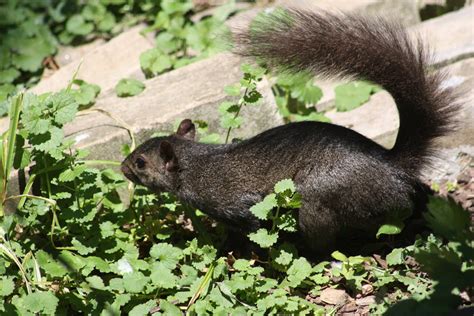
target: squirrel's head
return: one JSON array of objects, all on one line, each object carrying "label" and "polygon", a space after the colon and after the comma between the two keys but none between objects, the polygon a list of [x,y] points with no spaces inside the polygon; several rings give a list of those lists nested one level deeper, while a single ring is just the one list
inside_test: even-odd
[{"label": "squirrel's head", "polygon": [[154,191],[173,191],[177,183],[178,173],[180,169],[179,160],[176,154],[176,143],[184,141],[193,141],[196,133],[194,125],[190,119],[185,119],[180,124],[176,133],[170,136],[153,138],[145,142],[135,149],[121,164],[121,169],[124,175],[132,182],[145,186]]}]

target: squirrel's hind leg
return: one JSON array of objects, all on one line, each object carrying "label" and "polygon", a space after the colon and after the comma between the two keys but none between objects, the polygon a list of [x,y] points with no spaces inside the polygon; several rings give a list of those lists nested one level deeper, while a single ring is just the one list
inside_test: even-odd
[{"label": "squirrel's hind leg", "polygon": [[309,250],[314,254],[327,254],[334,249],[336,245],[336,241],[339,230],[339,226],[336,217],[336,213],[330,208],[324,205],[314,196],[305,197],[303,194],[303,203],[299,213],[298,220],[299,230]]}]

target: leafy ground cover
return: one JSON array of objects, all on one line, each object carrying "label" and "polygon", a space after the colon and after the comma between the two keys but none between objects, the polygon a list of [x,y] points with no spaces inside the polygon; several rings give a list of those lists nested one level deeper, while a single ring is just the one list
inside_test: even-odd
[{"label": "leafy ground cover", "polygon": [[[446,313],[467,301],[474,272],[472,262],[474,249],[469,214],[457,205],[439,198],[431,198],[425,218],[430,231],[423,232],[409,246],[395,247],[389,236],[379,239],[385,246],[370,255],[348,256],[336,250],[330,257],[310,260],[299,254],[296,246],[281,237],[296,230],[295,213],[301,200],[291,180],[285,179],[275,184],[275,191],[250,209],[257,217],[271,222],[271,227],[249,234],[248,238],[259,250],[250,254],[222,251],[227,230],[199,212],[183,205],[167,193],[155,195],[140,187],[133,188],[112,168],[97,168],[96,165],[115,166],[119,162],[87,160],[87,151],[74,149],[72,142],[64,138],[62,126],[73,119],[80,106],[71,87],[58,93],[38,96],[27,94],[10,98],[10,130],[3,136],[1,176],[3,205],[15,199],[18,205],[15,213],[8,213],[3,208],[0,230],[0,294],[3,300],[0,311],[7,314],[68,314],[77,313],[111,315],[126,313],[133,315],[145,315],[149,313],[180,314],[185,311],[191,315],[222,314],[334,314],[342,310],[394,314],[413,312],[436,314]],[[257,103],[261,96],[255,87],[264,70],[244,66],[245,74],[239,85],[226,88],[227,93],[234,95],[242,93],[235,105],[226,103],[220,106],[223,126],[228,127],[227,141],[232,130],[240,125],[239,112],[252,103]],[[24,191],[19,195],[8,195],[9,175],[17,170]],[[378,232],[382,235],[399,233],[404,223],[392,220]]]},{"label": "leafy ground cover", "polygon": [[59,45],[76,45],[100,38],[108,39],[130,26],[142,22],[149,24],[145,32],[157,32],[155,47],[142,53],[140,63],[145,74],[149,77],[185,65],[222,49],[214,39],[216,35],[224,33],[226,29],[223,23],[229,15],[236,11],[234,0],[216,10],[213,15],[206,16],[197,21],[191,21],[195,10],[191,0],[168,0],[156,1],[142,0],[136,1],[118,0],[71,1],[61,0],[47,1],[9,0],[0,4],[0,115],[4,116],[7,112],[5,99],[24,87],[30,87],[39,80],[45,68],[58,69],[53,56],[58,50]]},{"label": "leafy ground cover", "polygon": [[[87,150],[76,150],[72,141],[64,137],[63,126],[74,119],[79,110],[91,106],[100,92],[100,88],[73,77],[69,87],[57,93],[40,95],[22,94],[5,97],[4,103],[10,122],[0,144],[0,297],[0,315],[64,315],[77,314],[114,315],[181,314],[200,315],[335,314],[345,312],[397,315],[402,314],[444,314],[463,305],[469,305],[472,292],[474,245],[469,213],[449,200],[432,197],[423,218],[424,228],[415,236],[403,240],[399,235],[408,229],[407,214],[402,212],[380,227],[376,241],[366,250],[354,255],[336,251],[326,257],[312,258],[303,255],[292,238],[296,233],[296,217],[300,199],[291,180],[285,179],[275,184],[274,192],[250,209],[257,218],[267,221],[271,225],[238,240],[246,247],[229,248],[227,229],[201,213],[182,204],[168,193],[153,194],[141,187],[132,187],[117,170],[119,161],[90,161]],[[199,54],[183,54],[184,46],[199,51],[189,18],[189,1],[134,2],[116,0],[78,4],[65,15],[63,20],[49,23],[51,37],[59,41],[79,41],[98,34],[110,36],[125,23],[132,23],[147,11],[156,28],[164,29],[161,41],[167,41],[168,52],[154,50],[142,56],[142,67],[150,76],[192,61]],[[261,96],[256,87],[265,70],[244,65],[242,81],[224,90],[237,101],[222,103],[218,109],[225,135],[211,133],[205,121],[196,122],[201,140],[208,142],[230,142],[233,130],[245,123],[240,115],[247,106],[258,106]],[[305,74],[294,77],[277,77],[273,88],[281,114],[289,121],[326,118],[311,107],[323,94]],[[365,101],[378,88],[366,83],[358,83],[340,88],[342,110],[358,105],[344,103],[344,99]],[[50,21],[55,11],[44,10],[46,4],[37,2],[20,5],[8,3],[8,12],[20,11],[30,16]],[[6,85],[28,85],[39,70],[18,69],[9,61],[4,69],[17,69],[21,74]],[[116,86],[117,93],[127,97],[143,90],[143,84],[123,79]],[[168,54],[170,62],[165,66],[152,62],[155,54]],[[27,27],[13,14],[9,19],[10,30]],[[17,185],[11,182],[13,173],[19,179],[20,194],[11,193]],[[134,139],[123,147],[124,156],[133,149]],[[221,22],[229,13],[229,6],[219,11]],[[359,98],[349,90],[361,86]],[[5,43],[11,57],[17,52]],[[203,19],[203,29],[214,23]],[[100,22],[114,24],[109,30]],[[91,11],[101,16],[93,20]],[[63,9],[70,6],[70,2],[64,2]]]}]

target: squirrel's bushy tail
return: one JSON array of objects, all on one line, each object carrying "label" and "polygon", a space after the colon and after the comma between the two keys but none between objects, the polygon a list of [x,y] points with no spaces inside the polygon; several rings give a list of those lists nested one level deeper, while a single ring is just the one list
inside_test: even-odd
[{"label": "squirrel's bushy tail", "polygon": [[277,9],[269,13],[262,14],[254,20],[248,30],[234,32],[235,52],[241,55],[255,57],[275,68],[293,72],[308,70],[322,76],[351,77],[371,81],[380,85],[392,95],[398,108],[400,125],[396,143],[389,153],[393,160],[409,172],[417,173],[422,165],[430,158],[433,150],[433,139],[449,132],[453,126],[453,117],[456,111],[455,97],[451,90],[443,89],[441,84],[444,78],[442,73],[428,71],[427,64],[430,56],[420,40],[413,42],[401,25],[374,17],[367,17],[356,14],[336,14],[323,11],[313,12],[294,9]]}]

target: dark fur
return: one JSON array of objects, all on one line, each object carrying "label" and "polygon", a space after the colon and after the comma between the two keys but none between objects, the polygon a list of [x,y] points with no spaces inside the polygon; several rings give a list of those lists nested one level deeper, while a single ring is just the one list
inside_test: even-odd
[{"label": "dark fur", "polygon": [[[303,204],[299,214],[300,230],[312,249],[329,249],[341,232],[371,228],[375,228],[385,214],[396,209],[413,207],[420,193],[419,171],[432,155],[434,138],[450,131],[455,108],[451,91],[440,89],[443,74],[426,72],[427,55],[421,44],[413,45],[404,31],[399,25],[375,18],[370,19],[356,15],[340,15],[289,10],[257,19],[248,32],[235,34],[237,53],[260,58],[270,65],[292,71],[311,70],[319,75],[348,76],[366,79],[382,85],[395,99],[400,115],[400,131],[393,149],[387,150],[354,131],[332,124],[313,122],[294,123],[273,128],[240,143],[227,145],[207,145],[194,142],[194,127],[189,120],[183,120],[176,135],[151,139],[136,149],[123,163],[122,170],[129,179],[155,190],[165,190],[173,192],[183,201],[234,227],[253,230],[259,227],[259,222],[249,211],[249,207],[259,201],[270,192],[277,181],[286,178],[292,178],[303,197]],[[146,168],[137,168],[137,158],[146,160]]]}]

